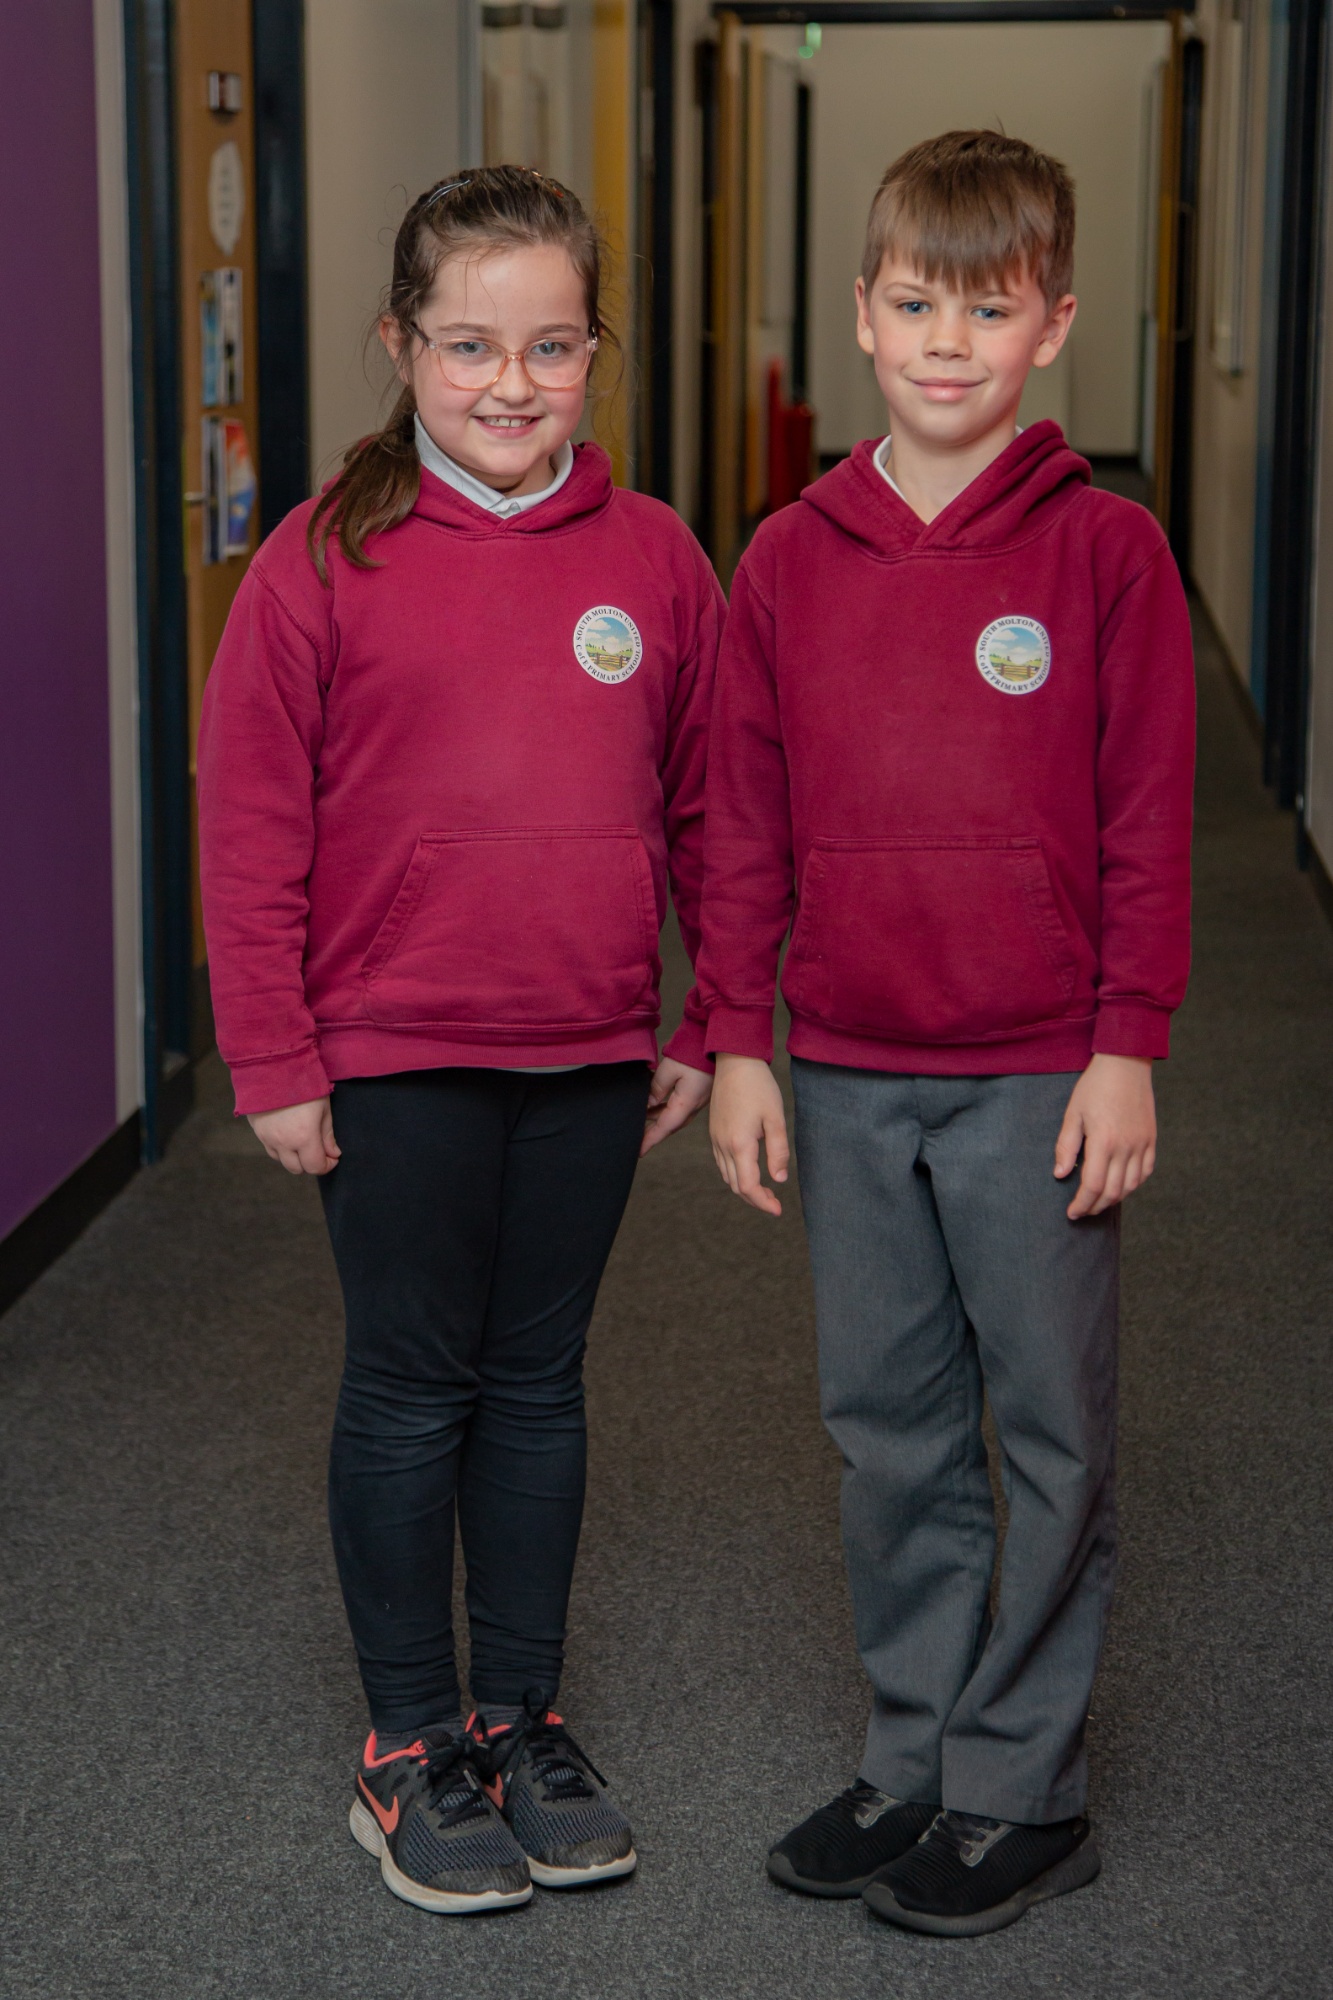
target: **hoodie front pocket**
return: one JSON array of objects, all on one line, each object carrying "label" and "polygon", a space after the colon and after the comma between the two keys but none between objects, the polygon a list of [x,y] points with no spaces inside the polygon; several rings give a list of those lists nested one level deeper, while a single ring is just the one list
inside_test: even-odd
[{"label": "hoodie front pocket", "polygon": [[390,911],[362,965],[368,1015],[381,1026],[520,1033],[588,1029],[631,1015],[653,1016],[658,972],[656,905],[649,860],[635,828],[423,833]]},{"label": "hoodie front pocket", "polygon": [[1053,894],[1042,846],[1036,838],[902,837],[880,840],[817,840],[808,857],[802,881],[800,912],[787,960],[782,988],[792,1010],[853,1033],[905,1042],[936,1043],[970,1042],[1062,1017],[1073,993],[1077,963]]}]

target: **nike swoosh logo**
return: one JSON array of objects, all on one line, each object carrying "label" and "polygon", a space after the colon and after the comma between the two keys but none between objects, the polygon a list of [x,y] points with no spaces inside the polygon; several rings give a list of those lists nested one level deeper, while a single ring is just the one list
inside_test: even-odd
[{"label": "nike swoosh logo", "polygon": [[358,1773],[358,1785],[365,1799],[370,1806],[386,1835],[394,1833],[399,1820],[399,1800],[395,1797],[391,1812],[385,1810],[366,1786],[363,1780]]}]

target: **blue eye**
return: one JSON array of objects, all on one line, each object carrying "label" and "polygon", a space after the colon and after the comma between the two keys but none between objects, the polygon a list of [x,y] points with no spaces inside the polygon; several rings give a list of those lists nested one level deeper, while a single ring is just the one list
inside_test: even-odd
[{"label": "blue eye", "polygon": [[979,315],[983,320],[990,321],[1001,319],[1004,315],[1000,309],[988,307],[980,307],[976,309]]},{"label": "blue eye", "polygon": [[928,310],[926,302],[918,300],[910,300],[902,303],[902,311],[911,316],[919,316]]},{"label": "blue eye", "polygon": [[460,360],[475,359],[489,352],[488,343],[473,339],[468,339],[449,343],[444,351]]},{"label": "blue eye", "polygon": [[528,351],[537,360],[551,360],[565,357],[572,351],[570,343],[550,338],[533,343]]}]

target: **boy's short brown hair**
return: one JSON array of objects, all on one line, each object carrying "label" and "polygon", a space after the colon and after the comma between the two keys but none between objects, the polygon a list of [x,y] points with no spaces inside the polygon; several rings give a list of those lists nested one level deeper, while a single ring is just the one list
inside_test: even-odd
[{"label": "boy's short brown hair", "polygon": [[961,289],[990,288],[1021,272],[1031,275],[1051,305],[1071,289],[1076,208],[1073,183],[1063,164],[1026,143],[994,130],[953,131],[911,147],[886,170],[871,206],[861,271],[869,290],[887,253],[904,257],[926,277]]}]

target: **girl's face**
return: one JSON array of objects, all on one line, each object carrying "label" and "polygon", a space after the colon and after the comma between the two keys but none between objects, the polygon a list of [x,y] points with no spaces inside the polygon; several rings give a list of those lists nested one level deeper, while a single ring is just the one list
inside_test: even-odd
[{"label": "girl's face", "polygon": [[463,468],[496,490],[515,496],[540,491],[551,482],[551,457],[577,429],[585,403],[586,375],[569,388],[535,387],[518,361],[508,359],[498,380],[481,391],[449,381],[451,347],[460,355],[475,354],[478,342],[515,356],[541,341],[582,343],[590,336],[584,286],[567,251],[556,245],[532,245],[460,253],[445,260],[417,321],[422,336],[441,345],[434,353],[420,339],[408,344],[393,321],[381,321],[380,332],[404,379],[411,382],[422,424],[438,447]]}]

